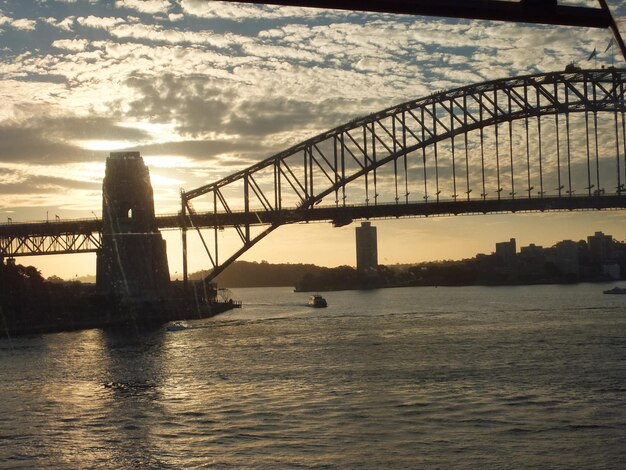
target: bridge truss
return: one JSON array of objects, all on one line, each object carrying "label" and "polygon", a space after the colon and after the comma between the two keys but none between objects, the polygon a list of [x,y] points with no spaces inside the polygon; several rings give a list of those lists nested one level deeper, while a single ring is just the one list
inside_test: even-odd
[{"label": "bridge truss", "polygon": [[[424,98],[407,102],[355,120],[321,134],[218,181],[181,194],[181,225],[183,232],[183,272],[186,277],[187,230],[194,229],[198,233],[212,266],[208,279],[212,279],[246,251],[281,225],[312,220],[330,220],[337,226],[349,223],[355,218],[388,217],[515,211],[626,208],[626,125],[625,112],[626,70],[604,69],[600,70],[575,70],[502,79],[440,92]],[[225,227],[234,227],[240,241],[240,247],[222,262],[218,234]],[[213,228],[213,234],[203,234],[201,227]]]},{"label": "bridge truss", "polygon": [[68,221],[51,221],[15,224],[0,224],[0,258],[7,257],[96,252],[101,248],[101,221],[96,219],[83,219]]}]

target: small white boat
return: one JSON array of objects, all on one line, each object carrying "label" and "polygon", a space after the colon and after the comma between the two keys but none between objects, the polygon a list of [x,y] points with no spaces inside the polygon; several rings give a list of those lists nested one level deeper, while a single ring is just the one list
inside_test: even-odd
[{"label": "small white boat", "polygon": [[167,325],[166,328],[167,331],[178,331],[187,329],[189,327],[183,322],[179,321],[175,321]]},{"label": "small white boat", "polygon": [[323,308],[327,307],[327,301],[320,295],[315,294],[317,295],[310,296],[307,303],[308,306],[316,308]]}]

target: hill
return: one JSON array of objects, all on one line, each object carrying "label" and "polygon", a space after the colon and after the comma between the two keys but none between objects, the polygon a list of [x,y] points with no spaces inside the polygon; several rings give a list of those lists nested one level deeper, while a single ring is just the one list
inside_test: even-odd
[{"label": "hill", "polygon": [[[306,275],[317,276],[325,269],[311,264],[271,264],[264,261],[259,263],[255,262],[237,261],[218,276],[215,280],[219,287],[227,288],[246,287],[277,287],[288,286],[292,287]],[[209,271],[199,271],[190,275],[190,279],[199,279],[207,274]]]}]

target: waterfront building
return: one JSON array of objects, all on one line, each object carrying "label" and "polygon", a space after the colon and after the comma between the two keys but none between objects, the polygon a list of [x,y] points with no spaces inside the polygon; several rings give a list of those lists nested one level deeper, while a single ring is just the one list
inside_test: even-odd
[{"label": "waterfront building", "polygon": [[538,246],[533,243],[529,244],[531,245],[521,247],[520,250],[520,254],[523,255],[530,257],[534,257],[539,256],[543,254],[543,248],[542,246]]},{"label": "waterfront building", "polygon": [[562,274],[573,275],[578,275],[580,271],[579,250],[579,244],[571,240],[565,240],[555,244],[555,263],[557,267]]},{"label": "waterfront building", "polygon": [[602,264],[612,259],[612,254],[613,240],[611,235],[606,235],[601,232],[595,232],[594,236],[588,236],[587,241],[589,251],[593,262],[597,264]]},{"label": "waterfront building", "polygon": [[621,276],[621,272],[620,265],[616,263],[612,263],[608,264],[603,264],[601,267],[603,277],[613,280],[619,280]]},{"label": "waterfront building", "polygon": [[356,227],[356,246],[357,270],[362,271],[376,269],[378,265],[377,250],[377,232],[376,227],[371,226],[371,222],[362,222],[360,227]]},{"label": "waterfront building", "polygon": [[511,238],[509,242],[502,242],[496,243],[496,250],[495,254],[497,259],[500,263],[505,265],[510,264],[515,261],[516,253],[516,242],[515,238]]}]

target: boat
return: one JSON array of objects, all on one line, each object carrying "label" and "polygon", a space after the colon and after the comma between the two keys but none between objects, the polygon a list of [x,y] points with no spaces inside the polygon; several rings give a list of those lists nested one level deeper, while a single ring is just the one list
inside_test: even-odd
[{"label": "boat", "polygon": [[615,287],[609,290],[604,290],[603,293],[606,294],[626,294],[626,288]]},{"label": "boat", "polygon": [[307,304],[308,306],[316,308],[322,308],[327,307],[327,301],[320,295],[315,294],[309,297]]},{"label": "boat", "polygon": [[179,321],[175,321],[167,325],[166,328],[167,331],[177,331],[184,330],[188,328],[186,324],[183,322]]}]

